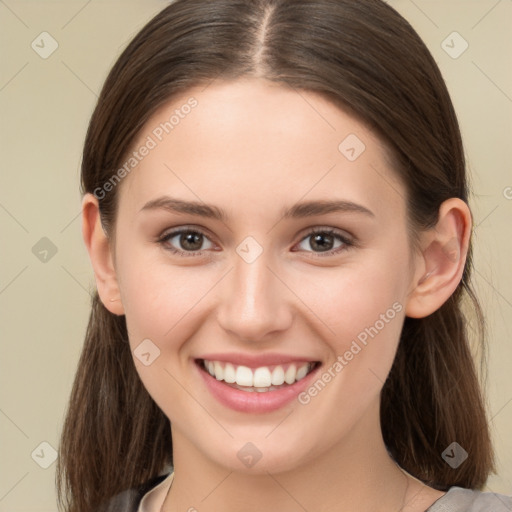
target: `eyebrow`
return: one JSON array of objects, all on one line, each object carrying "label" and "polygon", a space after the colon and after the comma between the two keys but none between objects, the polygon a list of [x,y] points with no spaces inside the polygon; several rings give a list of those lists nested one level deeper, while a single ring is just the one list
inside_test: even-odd
[{"label": "eyebrow", "polygon": [[[281,214],[283,218],[304,218],[332,213],[348,212],[349,213],[361,213],[374,218],[375,214],[367,208],[361,205],[350,201],[340,200],[317,200],[303,202],[296,204],[289,208],[282,210]],[[144,211],[161,209],[175,213],[189,214],[219,220],[225,222],[228,218],[226,212],[217,206],[195,201],[186,201],[166,196],[161,196],[148,202],[141,208],[140,212]]]}]

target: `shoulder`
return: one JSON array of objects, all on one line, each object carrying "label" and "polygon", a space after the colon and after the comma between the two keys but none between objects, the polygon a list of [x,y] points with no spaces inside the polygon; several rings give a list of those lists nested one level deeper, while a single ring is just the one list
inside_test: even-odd
[{"label": "shoulder", "polygon": [[426,512],[512,512],[512,496],[505,495],[491,492],[485,492],[457,487],[451,487],[445,495],[434,503]]},{"label": "shoulder", "polygon": [[96,512],[137,512],[140,503],[145,494],[155,487],[169,475],[161,475],[151,479],[138,487],[124,491],[121,493],[114,496],[109,501],[99,508]]}]

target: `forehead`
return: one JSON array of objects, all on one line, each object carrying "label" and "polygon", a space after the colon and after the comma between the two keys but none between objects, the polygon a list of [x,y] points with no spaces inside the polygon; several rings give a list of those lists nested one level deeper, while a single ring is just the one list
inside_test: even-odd
[{"label": "forehead", "polygon": [[386,148],[377,136],[363,124],[318,94],[300,90],[258,79],[247,79],[228,82],[215,82],[207,86],[194,88],[168,102],[154,114],[141,131],[132,149],[138,153],[136,163],[122,183],[121,203],[137,211],[148,201],[162,194],[221,205],[223,209],[237,211],[241,206],[247,214],[263,215],[262,205],[270,215],[270,206],[275,206],[275,212],[302,199],[344,199],[372,206],[376,213],[391,215],[404,214],[404,190],[389,162]]}]

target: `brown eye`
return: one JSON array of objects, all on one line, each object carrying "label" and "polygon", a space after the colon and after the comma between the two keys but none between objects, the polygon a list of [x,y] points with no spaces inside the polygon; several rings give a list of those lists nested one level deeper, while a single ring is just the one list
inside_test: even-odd
[{"label": "brown eye", "polygon": [[[316,229],[309,233],[302,240],[299,245],[307,252],[312,252],[321,254],[326,252],[326,256],[337,254],[342,251],[345,250],[354,245],[355,244],[343,234],[331,229]],[[310,251],[307,246],[311,249]]]},{"label": "brown eye", "polygon": [[[205,235],[199,231],[188,229],[181,229],[170,232],[166,234],[158,240],[164,247],[172,252],[185,256],[192,256],[199,252],[212,248],[214,246]],[[203,245],[205,241],[209,242],[210,246],[205,248]]]}]

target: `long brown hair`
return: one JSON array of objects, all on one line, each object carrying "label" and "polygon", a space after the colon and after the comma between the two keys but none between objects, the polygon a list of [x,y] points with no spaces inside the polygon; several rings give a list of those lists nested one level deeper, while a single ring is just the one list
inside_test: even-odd
[{"label": "long brown hair", "polygon": [[[298,89],[315,91],[351,112],[379,134],[393,155],[396,170],[406,187],[410,228],[413,233],[435,224],[441,202],[454,196],[468,202],[468,187],[459,125],[446,87],[436,63],[415,31],[396,11],[381,0],[175,0],[151,20],[123,51],[106,79],[87,132],[82,161],[82,193],[96,193],[114,175],[144,124],[161,105],[191,87],[217,79],[234,79],[245,76],[262,77]],[[469,340],[464,309],[475,315],[479,345],[483,346],[483,317],[470,285],[471,245],[463,277],[456,291],[440,309],[423,319],[406,318],[395,361],[381,394],[381,422],[385,444],[398,465],[427,484],[443,491],[454,485],[480,489],[495,466],[481,388]],[[89,323],[63,429],[58,464],[57,483],[60,503],[68,512],[90,512],[118,492],[139,485],[161,473],[172,461],[172,443],[169,421],[144,388],[134,367],[124,317],[110,313],[95,293]],[[112,241],[115,230],[117,187],[100,199],[101,221]],[[469,459],[455,470],[443,460],[442,453],[454,440],[468,452]]]}]

